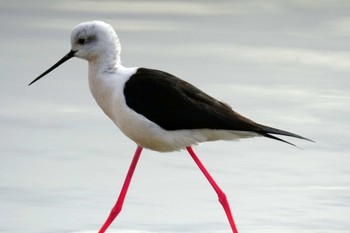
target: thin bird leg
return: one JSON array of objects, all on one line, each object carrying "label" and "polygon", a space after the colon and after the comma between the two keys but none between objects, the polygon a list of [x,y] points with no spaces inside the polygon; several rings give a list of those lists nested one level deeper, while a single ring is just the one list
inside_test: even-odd
[{"label": "thin bird leg", "polygon": [[99,233],[103,233],[107,230],[110,225],[121,211],[128,189],[130,183],[135,169],[140,156],[143,148],[139,146],[138,146],[135,152],[133,159],[131,163],[127,174],[123,185],[117,201],[110,213],[110,214],[105,222],[99,231]]},{"label": "thin bird leg", "polygon": [[225,194],[217,184],[210,174],[199,159],[193,150],[191,146],[185,147],[197,165],[203,173],[216,192],[218,196],[219,201],[222,205],[224,209],[229,222],[233,233],[238,233],[230,208],[227,198]]}]

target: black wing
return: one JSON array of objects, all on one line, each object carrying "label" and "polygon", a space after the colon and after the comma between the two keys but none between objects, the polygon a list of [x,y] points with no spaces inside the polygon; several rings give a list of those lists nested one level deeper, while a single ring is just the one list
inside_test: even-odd
[{"label": "black wing", "polygon": [[124,90],[127,105],[135,111],[166,130],[197,129],[217,129],[255,132],[274,139],[281,140],[269,134],[269,133],[285,135],[305,139],[303,137],[284,131],[258,124],[242,116],[234,111],[227,105],[208,95],[194,86],[168,73],[157,70],[143,68],[139,68],[135,74],[126,82]]}]

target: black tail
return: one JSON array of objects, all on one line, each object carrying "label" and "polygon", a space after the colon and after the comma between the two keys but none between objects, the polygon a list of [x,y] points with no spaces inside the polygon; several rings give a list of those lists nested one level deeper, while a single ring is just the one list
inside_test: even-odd
[{"label": "black tail", "polygon": [[293,133],[287,131],[281,130],[263,125],[258,124],[261,129],[261,131],[257,132],[264,136],[269,138],[284,142],[293,146],[295,146],[295,145],[287,141],[270,134],[274,134],[286,136],[293,137],[305,140],[312,142],[314,142],[313,140],[309,139]]}]

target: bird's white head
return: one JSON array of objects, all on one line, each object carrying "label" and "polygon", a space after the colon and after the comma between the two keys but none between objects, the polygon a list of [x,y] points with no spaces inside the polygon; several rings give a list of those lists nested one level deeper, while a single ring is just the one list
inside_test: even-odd
[{"label": "bird's white head", "polygon": [[91,21],[89,22],[85,22],[78,25],[74,28],[71,34],[71,49],[75,52],[74,56],[90,61],[97,59],[105,58],[112,59],[120,63],[120,44],[119,39],[115,31],[112,26],[104,22],[100,21]]},{"label": "bird's white head", "polygon": [[85,22],[78,25],[74,28],[71,34],[71,48],[70,52],[50,68],[31,82],[29,85],[33,84],[35,82],[62,64],[66,61],[73,57],[78,57],[86,60],[93,63],[107,66],[107,68],[113,67],[117,67],[120,63],[120,56],[121,48],[118,36],[112,26],[104,22],[100,21],[91,21],[89,22]]}]

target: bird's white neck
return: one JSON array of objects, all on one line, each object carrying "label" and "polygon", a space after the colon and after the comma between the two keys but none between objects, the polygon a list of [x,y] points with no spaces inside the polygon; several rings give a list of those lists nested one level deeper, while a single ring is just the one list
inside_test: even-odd
[{"label": "bird's white neck", "polygon": [[88,73],[90,90],[93,96],[98,104],[105,113],[109,116],[112,116],[108,105],[109,104],[107,100],[109,100],[113,94],[112,90],[114,75],[118,69],[121,65],[119,55],[115,54],[110,56],[102,56],[99,58],[89,61],[89,68]]},{"label": "bird's white neck", "polygon": [[110,73],[115,71],[121,63],[120,59],[120,55],[118,53],[115,53],[111,54],[104,54],[104,55],[89,61],[89,78],[98,76],[99,74],[106,73]]}]

